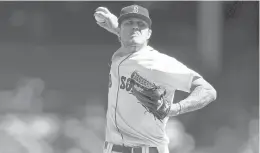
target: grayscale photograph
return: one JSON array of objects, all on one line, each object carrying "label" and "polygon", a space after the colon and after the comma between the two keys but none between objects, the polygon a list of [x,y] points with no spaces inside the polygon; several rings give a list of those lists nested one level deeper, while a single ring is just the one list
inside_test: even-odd
[{"label": "grayscale photograph", "polygon": [[259,153],[259,1],[254,1],[0,1],[0,153]]}]

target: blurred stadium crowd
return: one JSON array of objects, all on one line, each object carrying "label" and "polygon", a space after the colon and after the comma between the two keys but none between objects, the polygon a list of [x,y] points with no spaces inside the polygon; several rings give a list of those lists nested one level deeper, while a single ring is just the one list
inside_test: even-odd
[{"label": "blurred stadium crowd", "polygon": [[[93,10],[99,6],[106,6],[118,15],[120,8],[133,2],[13,2],[0,2],[0,136],[0,153],[101,153],[104,137],[108,75],[108,65],[111,54],[118,48],[117,38],[98,27],[93,18]],[[218,91],[218,100],[202,110],[170,119],[167,129],[171,142],[169,146],[172,153],[259,153],[259,109],[258,88],[259,82],[258,43],[259,7],[258,2],[221,2],[221,28],[219,32],[222,33],[220,56],[217,60],[220,65],[215,69],[210,68],[202,61],[202,57],[197,48],[197,24],[196,16],[198,2],[135,2],[149,8],[153,22],[153,34],[151,42],[155,47],[166,53],[175,57],[199,72],[208,79]],[[188,94],[176,92],[176,101],[185,97]]]}]

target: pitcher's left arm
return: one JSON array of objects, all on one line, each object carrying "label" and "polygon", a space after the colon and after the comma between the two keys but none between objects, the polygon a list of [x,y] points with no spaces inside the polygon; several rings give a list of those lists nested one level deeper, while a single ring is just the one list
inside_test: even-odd
[{"label": "pitcher's left arm", "polygon": [[185,99],[180,101],[180,102],[173,104],[170,111],[170,116],[176,116],[180,114],[183,114],[188,112],[195,111],[202,108],[206,106],[213,101],[216,100],[217,94],[217,93],[213,86],[207,82],[204,78],[197,76],[195,76],[191,84],[191,92],[189,96]]}]

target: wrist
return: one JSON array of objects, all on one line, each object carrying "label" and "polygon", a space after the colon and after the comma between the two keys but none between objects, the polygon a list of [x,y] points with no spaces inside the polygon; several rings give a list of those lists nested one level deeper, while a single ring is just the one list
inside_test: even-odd
[{"label": "wrist", "polygon": [[180,103],[173,103],[171,106],[170,112],[169,115],[172,116],[178,116],[179,115],[181,111],[181,107]]}]

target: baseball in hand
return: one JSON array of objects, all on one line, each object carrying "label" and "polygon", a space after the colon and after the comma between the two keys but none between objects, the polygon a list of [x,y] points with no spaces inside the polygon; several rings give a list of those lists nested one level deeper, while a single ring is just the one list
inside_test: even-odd
[{"label": "baseball in hand", "polygon": [[97,13],[94,14],[94,15],[97,22],[105,22],[105,18],[101,15]]}]

